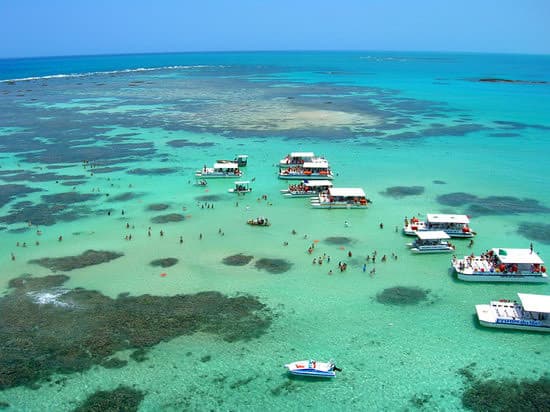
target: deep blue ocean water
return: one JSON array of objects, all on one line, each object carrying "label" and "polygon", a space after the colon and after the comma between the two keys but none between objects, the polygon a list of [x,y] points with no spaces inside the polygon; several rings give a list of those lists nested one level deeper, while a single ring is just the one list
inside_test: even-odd
[{"label": "deep blue ocean water", "polygon": [[[495,247],[534,247],[543,259],[550,260],[550,197],[546,172],[550,150],[550,56],[355,51],[331,52],[196,53],[65,57],[0,60],[0,272],[1,304],[0,400],[7,410],[73,410],[95,392],[125,386],[143,392],[139,410],[468,410],[470,388],[538,381],[548,392],[549,338],[538,334],[485,329],[478,325],[474,305],[501,298],[515,299],[518,292],[550,294],[549,284],[472,284],[459,281],[449,272],[450,255],[412,256],[400,231],[404,217],[435,212],[468,214],[478,234],[473,245],[457,239],[457,256]],[[328,158],[336,174],[335,187],[362,187],[373,202],[369,210],[311,210],[306,199],[284,199],[279,192],[287,184],[277,179],[275,163],[290,151],[313,151]],[[243,179],[252,180],[253,193],[237,198],[227,192],[234,182],[217,180],[204,187],[194,186],[194,170],[240,153],[250,155]],[[332,359],[344,370],[331,382],[288,379],[283,364],[307,358]],[[90,249],[123,254],[114,260],[83,267],[43,267],[32,260],[49,257],[77,256]],[[192,325],[170,335],[173,306],[168,297],[219,291],[189,308]],[[123,309],[102,328],[91,289]],[[253,305],[265,305],[260,321],[238,304],[226,306],[224,298],[249,297]],[[240,253],[253,257],[240,267],[223,264],[223,258]],[[12,278],[42,277],[64,274],[68,276],[23,286]],[[246,219],[266,215],[273,224],[268,228],[247,227]],[[148,321],[132,327],[141,340],[124,328],[138,309]],[[159,296],[158,304],[133,304],[129,298],[146,295]],[[151,266],[154,259],[178,258],[174,267]],[[485,388],[484,395],[497,405],[499,393]],[[376,250],[379,260],[362,267]],[[337,269],[342,260],[349,264],[346,273]],[[324,265],[312,264],[312,258],[324,257]],[[107,367],[112,359],[119,360],[119,368]],[[132,355],[141,347],[146,359]],[[163,307],[164,317],[151,307]],[[6,373],[16,364],[18,373]],[[315,244],[313,256],[306,251]]]}]

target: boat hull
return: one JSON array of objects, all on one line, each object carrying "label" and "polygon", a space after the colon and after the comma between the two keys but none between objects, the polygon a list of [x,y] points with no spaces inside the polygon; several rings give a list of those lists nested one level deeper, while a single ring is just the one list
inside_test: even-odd
[{"label": "boat hull", "polygon": [[[471,238],[475,236],[475,232],[469,231],[471,232],[466,232],[450,230],[441,229],[437,229],[437,230],[441,230],[448,234],[450,237],[457,238]],[[417,232],[424,231],[430,231],[421,229],[413,230],[409,228],[404,228],[403,231],[404,234],[410,236],[416,236]]]},{"label": "boat hull", "polygon": [[316,174],[312,174],[308,175],[302,174],[279,174],[279,179],[286,180],[332,180],[334,175],[330,174],[322,174],[324,175]]},{"label": "boat hull", "polygon": [[452,248],[442,248],[438,249],[432,248],[429,249],[423,248],[412,247],[411,250],[412,253],[420,254],[435,253],[449,253],[454,251],[454,249]]},{"label": "boat hull", "polygon": [[550,281],[547,275],[543,275],[529,274],[530,275],[496,273],[488,274],[488,272],[468,274],[461,272],[454,268],[455,271],[459,280],[474,282],[506,282],[511,283],[515,282],[522,283],[546,283]]}]

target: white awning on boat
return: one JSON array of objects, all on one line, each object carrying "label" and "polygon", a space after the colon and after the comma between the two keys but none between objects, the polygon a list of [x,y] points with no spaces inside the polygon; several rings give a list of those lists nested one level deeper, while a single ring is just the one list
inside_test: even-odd
[{"label": "white awning on boat", "polygon": [[331,181],[327,180],[313,180],[309,181],[304,181],[304,185],[309,187],[313,187],[326,186],[332,187],[333,183]]},{"label": "white awning on boat", "polygon": [[223,162],[225,163],[216,163],[214,164],[214,168],[219,169],[236,169],[238,168],[238,164],[236,163],[227,163]]},{"label": "white awning on boat", "polygon": [[315,156],[313,152],[291,152],[289,155],[289,157],[294,158],[311,158]]},{"label": "white awning on boat", "polygon": [[522,303],[522,305],[525,311],[544,313],[550,313],[550,295],[541,295],[533,294],[517,293]]},{"label": "white awning on boat", "polygon": [[528,248],[526,249],[500,248],[493,248],[492,250],[495,255],[497,255],[500,261],[505,264],[540,264],[540,265],[544,264],[543,260],[539,257],[537,253]]},{"label": "white awning on boat", "polygon": [[234,182],[235,186],[244,185],[249,185],[250,183],[250,181],[236,181]]},{"label": "white awning on boat", "polygon": [[427,214],[427,221],[431,223],[449,223],[468,224],[469,220],[468,216],[464,215],[446,214]]},{"label": "white awning on boat", "polygon": [[416,234],[419,239],[424,240],[446,239],[449,239],[450,237],[446,232],[442,231],[420,231],[416,232]]},{"label": "white awning on boat", "polygon": [[304,162],[302,166],[304,168],[328,168],[328,161],[318,159],[320,160],[318,160],[314,162]]},{"label": "white awning on boat", "polygon": [[330,196],[341,197],[366,197],[364,190],[361,188],[336,188],[332,187],[330,188],[329,189],[329,194]]}]

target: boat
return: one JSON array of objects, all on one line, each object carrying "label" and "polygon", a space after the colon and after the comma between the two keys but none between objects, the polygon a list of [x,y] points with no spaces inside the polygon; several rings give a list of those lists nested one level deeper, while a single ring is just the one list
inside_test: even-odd
[{"label": "boat", "polygon": [[207,186],[207,181],[205,179],[197,178],[195,181],[194,186]]},{"label": "boat", "polygon": [[236,163],[239,167],[243,167],[247,166],[248,155],[236,155],[234,159],[230,160],[226,160],[222,159],[223,160],[217,160],[217,163]]},{"label": "boat", "polygon": [[445,231],[421,231],[416,233],[417,238],[414,242],[407,244],[411,249],[411,252],[416,253],[440,253],[451,252],[455,250],[455,247],[447,240],[451,238]]},{"label": "boat", "polygon": [[334,378],[336,375],[335,371],[341,371],[341,369],[337,368],[333,361],[325,362],[321,362],[314,360],[304,360],[302,361],[298,361],[287,364],[285,366],[288,370],[290,374],[300,376],[312,377],[327,378]]},{"label": "boat", "polygon": [[244,155],[240,154],[242,155],[236,155],[235,159],[234,160],[238,165],[239,167],[243,167],[247,166],[248,155]]},{"label": "boat", "polygon": [[247,222],[247,224],[254,226],[270,226],[271,224],[267,218],[261,217],[257,217],[259,218],[249,219]]},{"label": "boat", "polygon": [[333,186],[332,182],[329,180],[315,180],[311,181],[307,180],[303,180],[301,183],[293,185],[289,185],[287,189],[280,190],[282,194],[286,197],[309,197],[313,196],[326,192],[329,188]]},{"label": "boat", "polygon": [[288,167],[280,167],[278,175],[280,179],[291,180],[332,180],[333,176],[328,161],[324,160],[322,161],[310,162],[306,162],[300,165]]},{"label": "boat", "polygon": [[418,218],[414,217],[409,221],[406,217],[404,222],[403,233],[406,235],[415,236],[418,231],[445,231],[448,235],[452,237],[469,238],[473,237],[476,233],[470,229],[469,224],[470,221],[468,216],[464,215],[450,214],[426,214],[426,221],[420,221]]},{"label": "boat", "polygon": [[542,332],[550,332],[550,295],[545,295],[518,293],[521,304],[516,301],[512,301],[504,299],[497,301],[491,301],[490,304],[484,304],[476,305],[477,318],[482,326],[507,329],[515,329]]},{"label": "boat", "polygon": [[318,157],[312,152],[292,152],[279,161],[279,167],[289,167],[303,164],[309,162],[325,161],[324,157]]},{"label": "boat", "polygon": [[494,248],[478,256],[470,255],[460,259],[453,257],[452,262],[452,267],[457,274],[458,279],[466,281],[485,282],[518,282],[541,283],[548,282],[549,280],[544,262],[537,253],[528,248],[524,249],[504,248]]},{"label": "boat", "polygon": [[208,168],[205,166],[200,170],[195,173],[195,176],[201,178],[234,178],[242,176],[242,171],[240,171],[237,163],[227,162],[216,162],[212,168]]},{"label": "boat", "polygon": [[364,209],[368,207],[369,200],[367,198],[362,188],[339,188],[331,187],[324,193],[320,193],[317,197],[312,197],[310,202],[312,207],[317,208],[333,209],[340,208],[357,208]]},{"label": "boat", "polygon": [[227,192],[240,194],[241,193],[248,193],[252,191],[252,189],[250,186],[250,182],[248,181],[237,181],[235,182],[234,183],[234,188],[231,188],[227,190],[229,191]]}]

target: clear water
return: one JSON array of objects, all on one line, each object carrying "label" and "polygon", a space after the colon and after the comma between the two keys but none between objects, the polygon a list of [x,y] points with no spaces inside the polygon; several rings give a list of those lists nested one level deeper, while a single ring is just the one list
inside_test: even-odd
[{"label": "clear water", "polygon": [[[82,206],[79,219],[29,226],[27,222],[0,223],[0,287],[8,294],[8,280],[26,273],[45,277],[52,272],[27,261],[38,258],[77,255],[90,248],[123,252],[122,259],[69,272],[68,286],[98,290],[114,299],[119,293],[169,295],[215,290],[231,296],[241,292],[256,296],[276,314],[268,332],[257,339],[229,343],[209,334],[186,335],[155,346],[148,352],[149,360],[112,370],[98,366],[81,373],[68,375],[62,384],[42,384],[38,390],[19,387],[0,391],[0,400],[9,403],[12,410],[70,410],[96,390],[108,390],[123,384],[146,391],[140,410],[327,410],[415,410],[414,398],[427,399],[424,407],[433,410],[462,410],[461,395],[466,386],[459,370],[470,366],[479,378],[538,378],[549,371],[548,336],[483,329],[476,324],[474,305],[501,298],[515,298],[517,292],[549,294],[549,285],[497,284],[468,284],[457,281],[448,273],[450,255],[411,255],[404,244],[410,240],[395,230],[407,216],[436,212],[469,213],[478,235],[471,250],[467,241],[456,240],[458,256],[495,247],[528,247],[532,241],[543,259],[550,259],[547,161],[550,150],[550,56],[413,53],[229,53],[114,56],[0,60],[0,195],[11,183],[42,190],[12,197],[0,209],[0,217],[28,207],[17,202],[47,203],[42,195],[70,192],[101,195],[69,207]],[[327,157],[336,173],[335,186],[363,187],[374,204],[367,210],[311,210],[306,199],[285,199],[278,192],[287,185],[277,179],[275,164],[289,151],[313,151]],[[210,180],[207,188],[194,186],[194,170],[240,153],[250,155],[244,178],[253,179],[253,193],[238,198],[228,193],[232,180]],[[307,358],[332,359],[344,370],[331,382],[289,381],[283,367],[286,362]],[[241,252],[253,256],[285,259],[293,264],[289,272],[273,275],[249,265],[235,268],[221,264],[224,257]],[[384,289],[399,286],[429,289],[427,299],[415,305],[398,306],[379,303],[376,298]],[[492,196],[510,196],[487,209],[440,204],[437,197],[459,191],[479,197],[481,206],[490,205]],[[152,225],[150,218],[163,212],[146,211],[147,204],[168,203],[168,212],[184,213],[185,222]],[[398,198],[383,195],[387,187],[422,186],[424,193]],[[168,269],[152,268],[148,262],[162,257],[177,257],[180,263]],[[517,227],[526,222],[541,224],[537,239],[520,234]],[[261,215],[270,217],[270,228],[248,227],[245,220]],[[323,240],[332,236],[350,237],[352,245],[330,245]],[[379,260],[362,271],[366,256],[377,250]],[[330,254],[331,262],[313,266],[312,257]],[[165,169],[162,174],[135,175],[135,169]],[[220,195],[209,209],[197,196]],[[512,83],[476,81],[490,77],[524,81]],[[111,201],[115,196],[130,192],[137,195],[129,200]],[[399,258],[380,263],[380,256],[395,253]],[[168,142],[185,139],[188,145],[173,148]],[[348,261],[348,271],[339,273],[338,261]],[[53,180],[41,181],[45,173],[57,173]],[[311,242],[317,244],[313,256],[306,253]],[[83,160],[97,165],[93,175]],[[15,180],[18,172],[32,172]],[[62,184],[77,179],[81,184]]]}]

